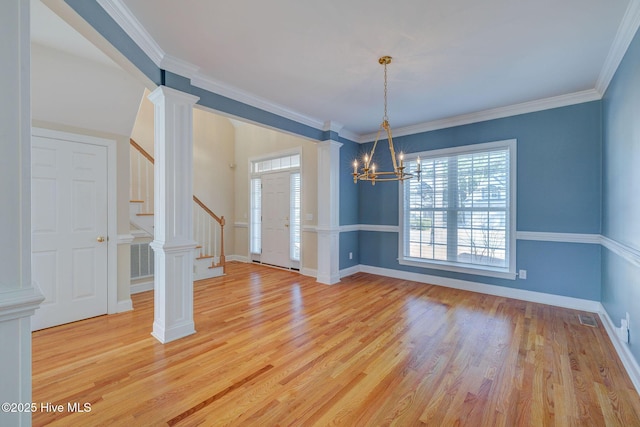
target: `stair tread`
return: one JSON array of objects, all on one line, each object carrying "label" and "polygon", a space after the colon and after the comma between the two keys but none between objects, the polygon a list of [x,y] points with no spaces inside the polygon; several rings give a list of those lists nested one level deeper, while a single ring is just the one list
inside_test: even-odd
[{"label": "stair tread", "polygon": [[222,266],[220,265],[216,265],[214,266],[210,266],[207,268],[211,269],[218,268],[222,268]]},{"label": "stair tread", "polygon": [[207,259],[214,258],[214,255],[202,255],[198,257],[195,258],[198,259]]},{"label": "stair tread", "polygon": [[142,200],[130,200],[130,203],[144,203],[144,201]]},{"label": "stair tread", "polygon": [[154,215],[154,213],[136,213],[137,216],[150,216]]}]

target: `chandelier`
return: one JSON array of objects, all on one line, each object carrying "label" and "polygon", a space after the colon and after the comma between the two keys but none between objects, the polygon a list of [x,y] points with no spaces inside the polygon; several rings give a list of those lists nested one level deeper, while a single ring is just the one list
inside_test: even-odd
[{"label": "chandelier", "polygon": [[[391,129],[388,121],[387,108],[387,65],[391,63],[392,57],[388,56],[383,56],[378,59],[379,64],[384,65],[384,114],[382,122],[379,128],[372,148],[369,154],[364,155],[364,162],[361,169],[358,168],[358,162],[356,159],[353,164],[353,174],[354,183],[361,181],[370,181],[374,186],[377,181],[401,181],[416,177],[419,182],[421,171],[421,166],[419,156],[417,160],[417,170],[413,173],[405,172],[404,157],[402,151],[397,157],[394,149]],[[382,131],[386,133],[392,162],[393,170],[384,171],[376,169],[376,165],[373,162],[374,153]]]}]

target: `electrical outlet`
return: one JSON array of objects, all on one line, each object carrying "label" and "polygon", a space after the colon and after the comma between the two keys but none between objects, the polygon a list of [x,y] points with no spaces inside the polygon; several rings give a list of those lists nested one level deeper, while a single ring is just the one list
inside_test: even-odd
[{"label": "electrical outlet", "polygon": [[349,259],[352,260],[353,258],[353,253],[351,252],[349,252]]},{"label": "electrical outlet", "polygon": [[519,279],[524,280],[528,279],[527,278],[527,270],[521,269],[518,274]]}]

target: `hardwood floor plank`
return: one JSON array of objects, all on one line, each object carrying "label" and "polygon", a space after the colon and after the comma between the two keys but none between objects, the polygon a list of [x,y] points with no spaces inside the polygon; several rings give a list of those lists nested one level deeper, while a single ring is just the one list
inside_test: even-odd
[{"label": "hardwood floor plank", "polygon": [[194,286],[195,334],[162,346],[150,334],[153,318],[153,291],[132,295],[135,311],[90,319],[33,333],[33,402],[91,403],[91,413],[37,411],[33,416],[34,426],[107,425],[111,426],[154,425],[236,425],[285,426],[341,424],[352,426],[392,425],[547,426],[587,425],[618,426],[640,425],[640,400],[598,318],[596,328],[579,324],[578,311],[360,273],[330,287],[295,273],[250,264],[228,263],[226,276],[198,282]]}]

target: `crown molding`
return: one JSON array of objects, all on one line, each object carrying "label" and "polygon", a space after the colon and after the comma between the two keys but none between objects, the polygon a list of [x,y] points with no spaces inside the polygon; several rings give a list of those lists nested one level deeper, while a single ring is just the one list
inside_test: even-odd
[{"label": "crown molding", "polygon": [[640,26],[640,0],[631,0],[626,10],[600,74],[595,87],[598,92],[604,95],[612,79],[637,31]]},{"label": "crown molding", "polygon": [[361,136],[360,135],[343,128],[344,129],[340,129],[339,136],[349,140],[352,141],[356,142],[360,140]]},{"label": "crown molding", "polygon": [[[396,129],[393,132],[395,137],[410,135],[436,130],[502,118],[528,113],[582,103],[601,99],[602,95],[594,89],[591,89],[578,92],[537,100],[482,111],[453,117],[419,124]],[[358,143],[372,142],[375,138],[377,133],[370,133],[359,138]]]},{"label": "crown molding", "polygon": [[242,90],[236,87],[226,84],[197,72],[190,80],[193,85],[217,94],[231,99],[260,109],[320,130],[323,130],[324,122],[301,114]]},{"label": "crown molding", "polygon": [[160,68],[182,76],[191,79],[198,73],[199,67],[193,64],[173,56],[165,54],[161,60],[159,66]]},{"label": "crown molding", "polygon": [[341,131],[344,126],[343,124],[335,121],[325,121],[322,130],[325,131],[332,131],[338,133]]},{"label": "crown molding", "polygon": [[159,68],[162,61],[166,54],[132,13],[124,3],[120,0],[97,0],[97,2],[107,13],[144,52]]}]

